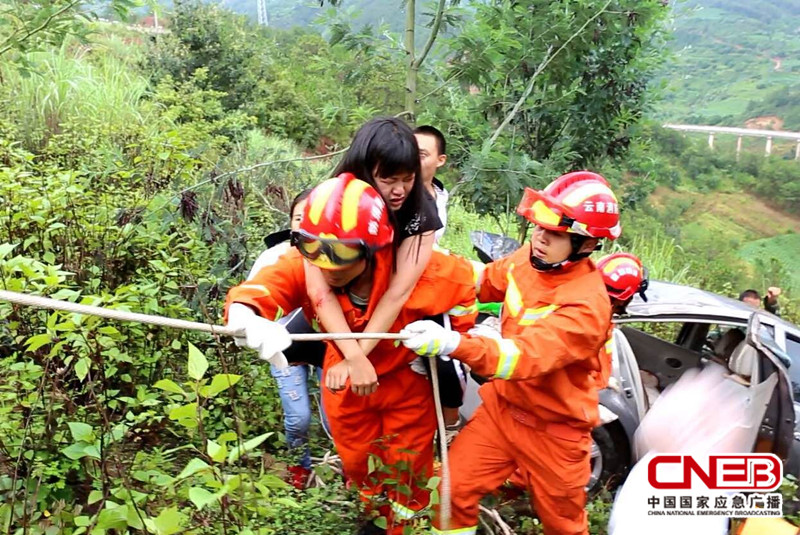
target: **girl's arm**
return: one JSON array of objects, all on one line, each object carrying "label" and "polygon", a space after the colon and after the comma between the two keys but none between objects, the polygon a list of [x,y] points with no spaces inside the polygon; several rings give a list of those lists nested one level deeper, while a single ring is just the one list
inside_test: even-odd
[{"label": "girl's arm", "polygon": [[[334,342],[348,363],[348,367],[340,366],[328,371],[325,384],[332,390],[338,390],[344,388],[344,384],[349,375],[352,389],[355,393],[361,395],[367,395],[375,391],[377,384],[377,376],[374,369],[356,340],[338,340]],[[333,292],[323,277],[320,269],[308,262],[304,262],[307,291],[313,307],[326,332],[342,333],[351,332],[340,305]]]},{"label": "girl's arm", "polygon": [[[421,235],[405,238],[399,246],[396,261],[397,268],[391,279],[387,290],[376,307],[366,327],[363,332],[387,332],[395,322],[401,310],[409,298],[431,257],[435,240],[435,233],[431,231]],[[379,340],[361,340],[358,344],[366,356],[375,348]]]}]

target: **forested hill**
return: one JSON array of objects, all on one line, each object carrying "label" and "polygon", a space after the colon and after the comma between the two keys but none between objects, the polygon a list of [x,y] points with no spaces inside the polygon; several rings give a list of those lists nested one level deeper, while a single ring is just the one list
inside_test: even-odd
[{"label": "forested hill", "polygon": [[[657,117],[662,120],[705,123],[755,126],[771,128],[800,129],[800,0],[674,0],[674,38],[671,45],[673,57],[662,73],[665,84],[663,99],[656,111]],[[271,26],[282,28],[297,26],[324,28],[319,23],[334,16],[349,21],[354,28],[384,24],[394,32],[402,29],[404,13],[399,2],[364,0],[342,0],[336,10],[331,10],[328,3],[322,8],[317,0],[267,0],[267,7]],[[223,0],[221,5],[256,19],[256,0]],[[424,13],[430,9],[424,1],[418,17],[423,24],[429,19]]]},{"label": "forested hill", "polygon": [[800,0],[687,0],[675,4],[673,52],[675,57],[668,65],[664,74],[667,84],[663,100],[658,110],[659,118],[697,123],[718,123],[745,125],[748,120],[768,116],[777,116],[778,120],[762,119],[759,126],[783,127],[787,129],[800,129],[800,99],[796,98],[800,89]]}]

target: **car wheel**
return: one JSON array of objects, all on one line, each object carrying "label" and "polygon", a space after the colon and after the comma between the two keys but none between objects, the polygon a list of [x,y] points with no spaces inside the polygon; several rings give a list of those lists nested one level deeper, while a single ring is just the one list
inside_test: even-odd
[{"label": "car wheel", "polygon": [[630,449],[626,434],[618,422],[612,422],[601,427],[596,428],[592,431],[591,470],[590,480],[586,488],[589,495],[594,495],[604,489],[611,491],[623,482],[629,469]]}]

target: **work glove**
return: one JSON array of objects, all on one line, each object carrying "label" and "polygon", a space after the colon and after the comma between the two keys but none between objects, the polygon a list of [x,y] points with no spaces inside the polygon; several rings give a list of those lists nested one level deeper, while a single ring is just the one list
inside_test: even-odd
[{"label": "work glove", "polygon": [[420,355],[430,357],[441,355],[448,355],[454,351],[458,346],[461,340],[460,334],[456,331],[448,330],[431,320],[423,320],[410,323],[399,333],[412,337],[402,342],[405,347]]},{"label": "work glove", "polygon": [[233,303],[228,312],[228,326],[238,332],[234,336],[234,340],[237,346],[246,346],[259,352],[259,358],[267,361],[278,370],[287,367],[288,363],[282,351],[289,347],[292,342],[289,334],[284,326],[259,316],[248,306],[238,303]]}]

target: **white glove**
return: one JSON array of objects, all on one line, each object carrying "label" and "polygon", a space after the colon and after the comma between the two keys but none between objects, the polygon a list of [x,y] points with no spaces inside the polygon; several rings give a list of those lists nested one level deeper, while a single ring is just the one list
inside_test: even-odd
[{"label": "white glove", "polygon": [[266,319],[259,316],[248,306],[238,303],[233,303],[228,312],[228,326],[239,332],[233,336],[237,346],[244,346],[257,350],[261,359],[269,361],[271,365],[279,369],[287,367],[288,363],[282,351],[290,346],[292,342],[289,334],[284,326]]},{"label": "white glove", "polygon": [[424,320],[411,323],[401,330],[400,334],[408,335],[412,337],[402,342],[405,347],[420,355],[427,356],[448,355],[454,351],[460,343],[461,337],[457,331],[448,330],[431,320]]}]

